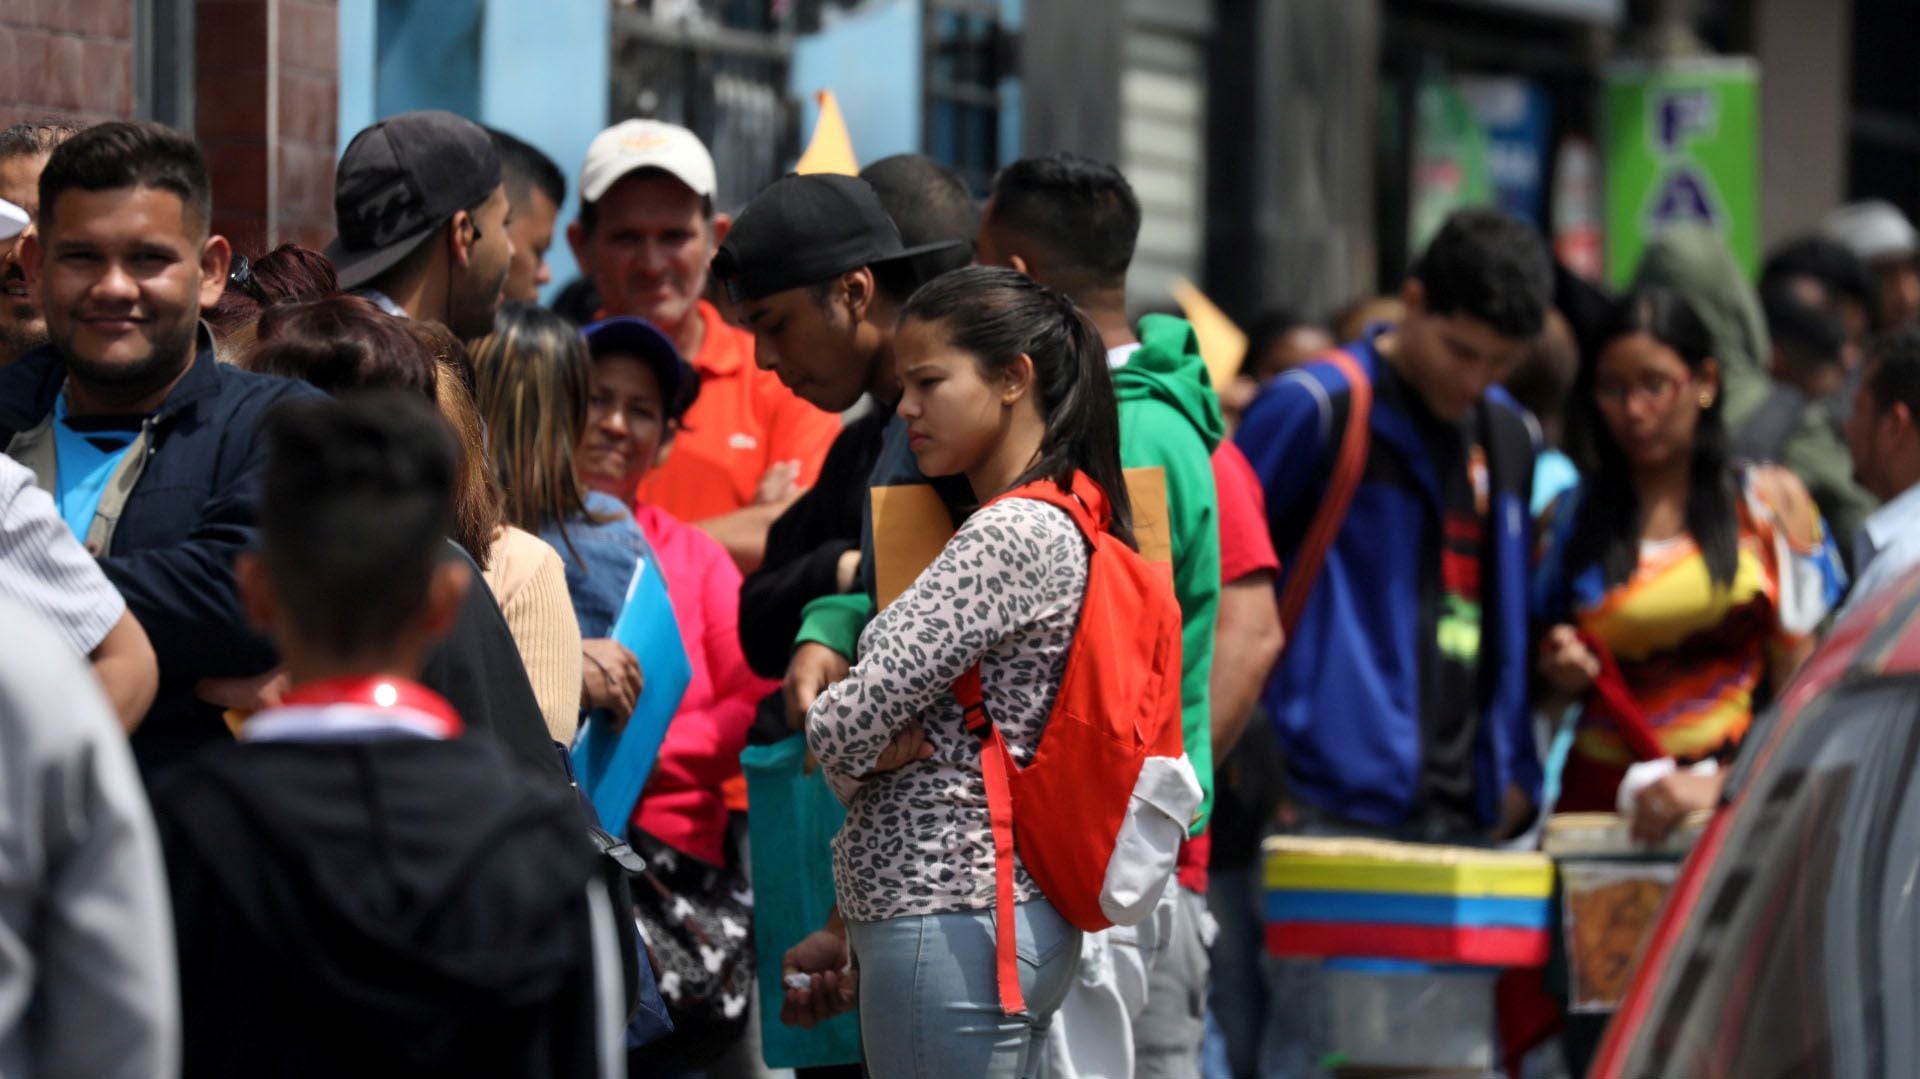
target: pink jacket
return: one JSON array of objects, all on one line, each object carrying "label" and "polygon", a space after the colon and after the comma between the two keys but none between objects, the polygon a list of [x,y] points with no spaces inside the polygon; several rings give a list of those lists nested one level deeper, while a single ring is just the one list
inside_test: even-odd
[{"label": "pink jacket", "polygon": [[635,518],[658,556],[690,662],[692,679],[666,734],[654,768],[633,819],[634,825],[678,850],[714,864],[724,863],[727,816],[721,785],[740,772],[739,760],[758,702],[779,685],[753,675],[743,657],[737,634],[738,602],[743,577],[723,548],[705,532],[683,523],[659,508],[643,504],[636,509]]}]

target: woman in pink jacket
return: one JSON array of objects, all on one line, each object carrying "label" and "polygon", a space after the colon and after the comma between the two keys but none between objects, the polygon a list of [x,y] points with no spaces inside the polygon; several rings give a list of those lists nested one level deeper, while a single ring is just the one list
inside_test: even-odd
[{"label": "woman in pink jacket", "polygon": [[[730,849],[725,786],[739,775],[739,759],[759,701],[777,686],[755,676],[739,652],[739,570],[716,539],[654,506],[633,501],[641,476],[656,465],[699,387],[696,376],[663,332],[641,319],[609,319],[586,327],[589,361],[586,424],[577,430],[574,468],[589,491],[581,514],[567,516],[557,548],[576,551],[583,577],[573,602],[616,612],[639,557],[652,557],[666,583],[692,672],[636,809],[627,837],[647,861],[647,878],[634,884],[634,903],[675,1033],[629,1056],[634,1073],[702,1066],[733,1048],[744,1034],[754,969],[749,946],[751,903],[737,854]],[[544,400],[549,388],[527,385],[517,399]],[[510,365],[521,372],[541,365]]]},{"label": "woman in pink jacket", "polygon": [[728,814],[721,787],[740,772],[739,758],[757,703],[777,686],[749,671],[738,644],[737,621],[741,574],[722,546],[704,531],[680,521],[660,507],[633,501],[639,479],[657,463],[697,390],[696,377],[666,336],[641,319],[614,317],[586,329],[590,365],[586,419],[575,464],[588,489],[622,500],[657,556],[693,671],[689,686],[666,735],[632,824],[677,850],[713,865],[725,864]]}]

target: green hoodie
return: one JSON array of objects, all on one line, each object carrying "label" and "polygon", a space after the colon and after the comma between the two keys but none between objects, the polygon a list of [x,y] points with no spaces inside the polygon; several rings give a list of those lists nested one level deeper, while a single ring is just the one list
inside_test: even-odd
[{"label": "green hoodie", "polygon": [[1185,320],[1165,315],[1147,315],[1139,323],[1140,348],[1112,375],[1118,406],[1122,464],[1128,468],[1161,467],[1165,472],[1175,589],[1182,613],[1182,719],[1185,749],[1204,789],[1196,835],[1209,818],[1214,795],[1209,684],[1221,583],[1218,507],[1210,456],[1224,436],[1224,421],[1192,328]]},{"label": "green hoodie", "polygon": [[1671,288],[1685,298],[1707,327],[1721,372],[1724,424],[1729,432],[1738,431],[1765,400],[1770,390],[1770,343],[1762,309],[1743,268],[1718,232],[1700,224],[1671,225],[1649,241],[1635,276],[1634,286],[1656,285]]}]

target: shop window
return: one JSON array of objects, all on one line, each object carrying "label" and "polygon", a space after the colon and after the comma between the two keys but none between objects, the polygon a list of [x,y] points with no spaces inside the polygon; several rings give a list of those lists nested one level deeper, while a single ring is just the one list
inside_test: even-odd
[{"label": "shop window", "polygon": [[181,130],[193,131],[195,119],[195,0],[136,0],[133,42],[135,71],[134,108],[137,117],[162,122]]},{"label": "shop window", "polygon": [[927,0],[923,28],[924,147],[928,155],[960,172],[974,191],[986,191],[1000,163],[1002,101],[1002,83],[1008,69],[1006,40],[1000,23],[1001,6],[998,0]]}]

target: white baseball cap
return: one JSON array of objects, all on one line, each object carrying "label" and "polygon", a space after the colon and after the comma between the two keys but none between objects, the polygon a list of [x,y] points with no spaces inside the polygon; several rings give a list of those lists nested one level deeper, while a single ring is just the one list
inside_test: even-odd
[{"label": "white baseball cap", "polygon": [[619,179],[641,168],[656,168],[671,174],[703,198],[712,198],[717,190],[716,170],[711,155],[699,138],[686,128],[656,120],[630,119],[612,126],[595,137],[588,149],[580,180],[581,199],[596,203]]},{"label": "white baseball cap", "polygon": [[30,218],[24,209],[4,199],[0,199],[0,240],[14,239],[30,225]]},{"label": "white baseball cap", "polygon": [[1920,236],[1905,215],[1895,205],[1883,200],[1867,200],[1846,205],[1835,210],[1826,218],[1821,230],[1823,234],[1851,250],[1855,256],[1869,263],[1885,259],[1910,257],[1920,250]]}]

